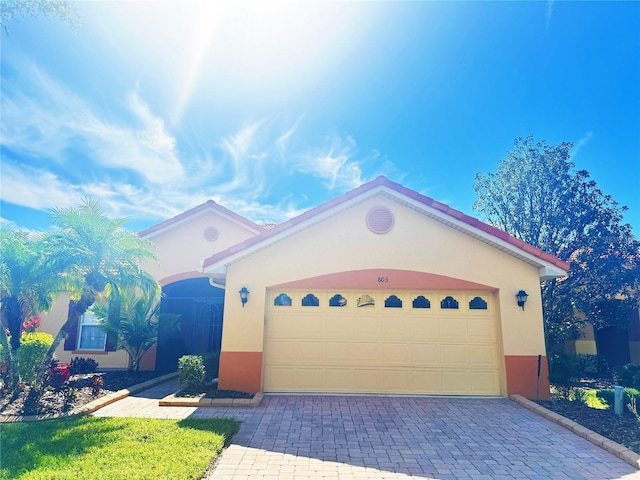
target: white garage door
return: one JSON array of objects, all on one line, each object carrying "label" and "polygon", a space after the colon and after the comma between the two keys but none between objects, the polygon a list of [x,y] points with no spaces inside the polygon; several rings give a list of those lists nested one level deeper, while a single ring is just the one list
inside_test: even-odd
[{"label": "white garage door", "polygon": [[264,353],[264,392],[398,393],[402,394],[500,395],[501,364],[497,339],[497,328],[492,294],[487,292],[388,292],[278,291],[267,291],[267,310]]}]

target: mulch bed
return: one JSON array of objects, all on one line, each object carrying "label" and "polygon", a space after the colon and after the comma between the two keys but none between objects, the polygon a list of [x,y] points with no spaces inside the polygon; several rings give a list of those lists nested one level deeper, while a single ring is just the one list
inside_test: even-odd
[{"label": "mulch bed", "polygon": [[[593,431],[640,454],[640,423],[625,406],[623,416],[614,415],[613,407],[604,410],[592,408],[577,400],[572,401],[564,400],[553,400],[551,401],[539,401],[538,404],[552,411],[572,420]],[[577,387],[585,389],[600,389],[613,388],[616,382],[612,377],[608,376],[582,379]]]},{"label": "mulch bed", "polygon": [[[50,387],[46,388],[42,395],[38,399],[37,391],[27,386],[20,390],[15,398],[11,396],[11,392],[4,391],[0,392],[0,415],[42,415],[66,413],[91,401],[119,390],[127,388],[163,375],[163,372],[135,372],[124,370],[112,370],[92,374],[71,376],[68,383],[64,388],[57,391]],[[93,378],[101,375],[103,382],[100,392],[96,395],[92,387]]]},{"label": "mulch bed", "polygon": [[243,399],[251,399],[255,396],[249,393],[231,390],[219,390],[216,383],[211,385],[207,385],[203,388],[196,391],[188,391],[182,390],[176,393],[175,397],[197,398],[195,397],[206,398],[220,398]]},{"label": "mulch bed", "polygon": [[622,416],[616,416],[612,408],[604,410],[591,408],[579,401],[555,400],[557,401],[544,401],[538,402],[541,406],[572,420],[587,428],[620,444],[639,454],[640,454],[640,423],[631,413],[626,410]]}]

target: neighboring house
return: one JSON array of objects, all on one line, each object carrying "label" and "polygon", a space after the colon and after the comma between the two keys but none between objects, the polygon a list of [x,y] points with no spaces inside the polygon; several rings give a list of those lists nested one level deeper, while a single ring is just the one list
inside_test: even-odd
[{"label": "neighboring house", "polygon": [[[186,323],[180,333],[160,340],[156,349],[144,358],[146,368],[174,369],[178,355],[221,349],[219,388],[248,391],[289,392],[423,394],[503,396],[518,393],[530,398],[549,397],[539,280],[565,276],[568,264],[499,230],[380,176],[375,180],[277,226],[260,227],[211,201],[140,233],[158,245],[160,264],[149,268],[165,290],[164,309],[181,313]],[[522,289],[530,295],[523,308],[517,305],[515,294]],[[74,352],[58,352],[59,357],[86,354],[77,348],[83,337],[78,334]],[[110,366],[112,354],[103,352],[102,366]],[[246,303],[241,301],[240,290],[249,291]],[[92,329],[90,318],[79,329]],[[217,333],[224,320],[221,340]]]},{"label": "neighboring house", "polygon": [[569,353],[599,355],[605,359],[610,367],[632,363],[640,364],[640,308],[629,312],[627,328],[623,328],[612,326],[595,330],[591,324],[582,329],[582,338],[576,341],[568,342],[567,349]]}]

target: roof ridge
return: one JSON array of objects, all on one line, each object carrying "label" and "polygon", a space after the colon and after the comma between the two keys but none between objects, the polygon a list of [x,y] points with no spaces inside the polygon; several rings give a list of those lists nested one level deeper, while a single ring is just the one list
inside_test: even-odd
[{"label": "roof ridge", "polygon": [[138,232],[139,236],[144,237],[171,227],[172,225],[180,222],[209,208],[227,215],[248,227],[258,231],[262,230],[261,226],[250,220],[230,210],[216,202],[212,199],[208,199],[207,201],[161,222]]},{"label": "roof ridge", "polygon": [[308,210],[255,236],[211,256],[203,260],[203,268],[213,264],[231,255],[242,251],[267,240],[283,231],[287,230],[343,203],[378,187],[387,187],[400,194],[417,201],[442,213],[454,219],[467,224],[489,235],[506,242],[527,253],[564,270],[570,269],[568,263],[495,227],[429,197],[380,175],[373,180],[363,184],[341,195]]}]

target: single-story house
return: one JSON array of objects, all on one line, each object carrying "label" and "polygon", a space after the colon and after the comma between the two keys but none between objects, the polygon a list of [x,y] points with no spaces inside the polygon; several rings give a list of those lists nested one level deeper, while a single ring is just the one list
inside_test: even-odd
[{"label": "single-story house", "polygon": [[[220,350],[219,388],[256,392],[289,392],[503,396],[518,393],[530,398],[549,396],[539,281],[566,275],[568,264],[497,229],[383,177],[378,178],[279,225],[260,226],[210,201],[139,233],[157,245],[160,262],[147,268],[164,287],[163,309],[183,315],[183,329],[159,341],[142,362],[146,368],[175,369],[179,355]],[[89,314],[57,357],[92,356],[103,366],[127,366],[122,352],[108,353],[101,347],[107,340],[83,340],[96,332]],[[54,308],[44,325],[62,324],[63,318]],[[520,291],[528,293],[524,303],[515,298]]]}]

